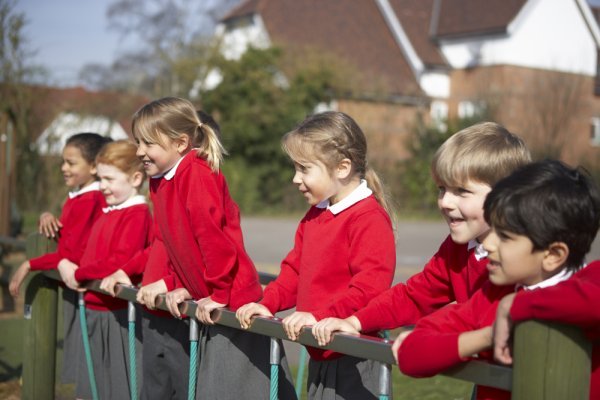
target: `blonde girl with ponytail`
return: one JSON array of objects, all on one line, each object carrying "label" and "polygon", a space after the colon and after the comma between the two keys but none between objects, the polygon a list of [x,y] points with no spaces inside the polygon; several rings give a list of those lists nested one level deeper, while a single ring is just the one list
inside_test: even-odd
[{"label": "blonde girl with ponytail", "polygon": [[[296,307],[296,311],[283,319],[282,323],[289,338],[295,341],[304,326],[313,325],[326,318],[345,318],[367,305],[368,301],[391,286],[396,260],[393,227],[383,186],[377,175],[367,164],[367,144],[365,136],[358,124],[349,116],[341,112],[326,112],[310,116],[283,137],[282,144],[284,150],[294,163],[295,173],[293,180],[311,207],[299,224],[296,234],[294,247],[283,261],[278,278],[266,287],[261,302],[247,304],[239,308],[236,314],[243,328],[248,327],[254,315],[270,316],[279,311]],[[378,395],[378,365],[370,360],[363,360],[329,351],[309,347],[308,399],[376,399]]]},{"label": "blonde girl with ponytail", "polygon": [[[189,100],[167,96],[143,106],[133,117],[132,130],[138,146],[137,154],[150,178],[150,192],[157,231],[148,256],[142,285],[136,299],[151,310],[155,309],[157,296],[166,292],[166,305],[175,318],[157,318],[155,313],[147,311],[144,335],[144,378],[143,398],[180,398],[181,390],[185,390],[180,381],[188,378],[181,373],[187,355],[179,349],[187,347],[187,336],[176,321],[182,317],[178,306],[185,300],[193,299],[198,304],[196,317],[201,323],[196,399],[234,398],[263,398],[269,391],[269,358],[270,338],[215,324],[210,315],[215,308],[226,307],[234,310],[241,305],[260,300],[262,292],[255,267],[244,248],[239,209],[231,197],[220,167],[226,152],[219,139],[219,127],[209,115],[196,109]],[[279,397],[287,399],[296,397],[285,357],[283,358]],[[181,343],[170,345],[164,343],[175,338]],[[146,338],[155,337],[154,343],[147,343]],[[178,361],[175,354],[181,354]]]}]

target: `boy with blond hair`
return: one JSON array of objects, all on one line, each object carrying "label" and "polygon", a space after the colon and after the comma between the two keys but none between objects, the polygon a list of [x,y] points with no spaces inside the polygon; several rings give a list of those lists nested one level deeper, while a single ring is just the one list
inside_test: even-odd
[{"label": "boy with blond hair", "polygon": [[[466,303],[445,308],[419,321],[412,333],[405,337],[397,354],[398,364],[403,373],[416,377],[432,376],[479,353],[479,359],[491,359],[492,328],[500,300],[507,294],[512,297],[515,291],[534,292],[571,280],[584,282],[589,276],[579,278],[591,265],[578,272],[584,264],[584,259],[600,227],[600,195],[591,178],[581,170],[571,168],[558,161],[548,160],[525,166],[499,182],[488,195],[484,207],[486,220],[493,228],[482,243],[488,254],[489,281]],[[573,314],[579,313],[577,321],[580,326],[584,326],[591,339],[598,339],[597,318],[593,312],[586,316],[574,308]],[[592,357],[591,399],[597,399],[600,393],[600,382],[598,352],[596,348]],[[476,399],[510,399],[510,393],[499,389],[478,386]],[[569,293],[561,290],[554,294],[561,296],[558,301],[572,307],[578,303],[563,295]]]},{"label": "boy with blond hair", "polygon": [[346,319],[326,318],[313,326],[313,334],[321,346],[331,342],[333,332],[338,331],[350,333],[367,332],[396,328],[416,323],[419,319],[452,302],[464,303],[487,281],[486,254],[481,245],[490,228],[484,219],[483,204],[486,196],[494,184],[531,160],[530,153],[521,139],[500,125],[492,122],[482,122],[457,132],[442,144],[434,156],[431,166],[432,175],[439,189],[438,206],[450,230],[450,234],[422,271],[403,283],[398,284],[371,300],[365,308],[359,310]]}]

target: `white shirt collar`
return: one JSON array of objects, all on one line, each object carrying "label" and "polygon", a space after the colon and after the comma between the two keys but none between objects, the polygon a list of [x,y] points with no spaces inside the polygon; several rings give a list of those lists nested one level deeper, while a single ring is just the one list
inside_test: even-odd
[{"label": "white shirt collar", "polygon": [[359,186],[353,190],[350,194],[335,204],[331,205],[330,206],[328,198],[315,206],[318,208],[327,208],[335,215],[340,213],[355,204],[364,199],[368,197],[373,193],[371,189],[368,188],[366,180],[361,179]]},{"label": "white shirt collar", "polygon": [[117,210],[124,209],[133,206],[141,204],[146,204],[146,200],[144,196],[142,195],[136,195],[129,199],[118,205],[115,205],[103,208],[102,210],[104,213],[108,213],[112,211]]},{"label": "white shirt collar", "polygon": [[[185,155],[179,159],[173,167],[163,175],[164,179],[169,180],[171,180],[175,175],[177,169],[180,164],[187,155],[187,154]],[[188,154],[192,152],[191,150]]]},{"label": "white shirt collar", "polygon": [[482,244],[475,240],[470,240],[468,243],[468,250],[475,248],[474,253],[474,255],[477,261],[479,261],[484,258],[488,256],[488,252],[484,249]]},{"label": "white shirt collar", "polygon": [[573,275],[574,271],[565,268],[557,274],[543,281],[533,285],[528,286],[524,285],[519,285],[525,290],[531,290],[549,287],[557,284],[563,281],[567,280]]},{"label": "white shirt collar", "polygon": [[85,193],[93,191],[97,191],[100,190],[100,185],[98,181],[94,181],[94,182],[84,187],[77,191],[68,193],[69,199],[72,199]]}]

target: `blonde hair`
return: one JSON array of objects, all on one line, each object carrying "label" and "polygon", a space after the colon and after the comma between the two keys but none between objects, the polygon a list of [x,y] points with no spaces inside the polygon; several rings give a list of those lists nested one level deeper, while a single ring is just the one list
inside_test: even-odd
[{"label": "blonde hair", "polygon": [[329,111],[309,116],[293,130],[284,135],[282,142],[283,149],[292,160],[301,163],[315,158],[323,163],[331,173],[338,164],[344,159],[350,159],[353,173],[362,179],[366,180],[375,197],[391,218],[395,217],[384,186],[376,172],[367,165],[367,144],[365,136],[358,124],[346,113]]},{"label": "blonde hair", "polygon": [[208,115],[197,111],[191,102],[182,98],[170,97],[165,97],[148,103],[134,114],[132,124],[132,131],[135,138],[150,143],[164,144],[164,135],[171,140],[177,140],[183,135],[187,135],[192,146],[197,149],[197,156],[205,159],[213,171],[217,172],[224,157],[227,153],[220,141],[216,124],[202,120],[202,115]]},{"label": "blonde hair", "polygon": [[96,165],[100,164],[100,163],[113,166],[117,168],[124,173],[130,176],[139,171],[145,178],[145,171],[141,159],[136,155],[137,147],[133,142],[126,140],[120,140],[105,144],[96,157]]},{"label": "blonde hair", "polygon": [[451,186],[463,186],[469,179],[492,186],[499,180],[509,175],[518,168],[531,162],[531,155],[523,140],[499,124],[491,122],[483,122],[471,126],[456,133],[444,142],[434,155],[431,165],[431,172],[436,182]]}]

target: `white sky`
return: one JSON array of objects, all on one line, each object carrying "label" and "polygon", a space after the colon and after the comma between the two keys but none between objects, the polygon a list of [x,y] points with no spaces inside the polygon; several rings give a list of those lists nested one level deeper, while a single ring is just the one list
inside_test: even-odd
[{"label": "white sky", "polygon": [[77,85],[77,76],[80,68],[87,63],[100,63],[109,65],[117,55],[119,51],[127,49],[116,33],[108,30],[108,22],[106,18],[106,10],[112,0],[17,0],[15,7],[15,11],[24,13],[28,21],[24,30],[29,42],[29,48],[37,51],[34,62],[47,68],[51,75],[50,83],[72,86]]}]

